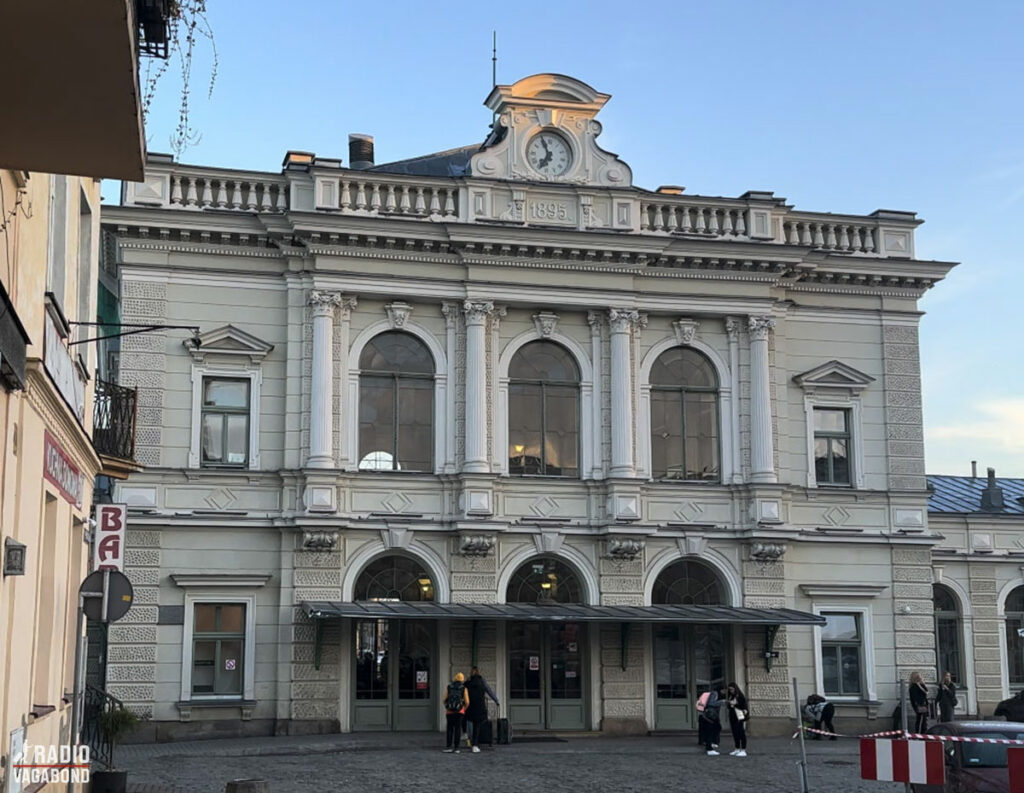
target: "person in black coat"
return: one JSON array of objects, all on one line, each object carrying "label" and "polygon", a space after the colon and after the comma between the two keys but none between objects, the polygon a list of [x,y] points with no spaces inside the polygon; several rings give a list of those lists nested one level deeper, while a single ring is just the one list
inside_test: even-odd
[{"label": "person in black coat", "polygon": [[914,732],[920,734],[925,732],[927,728],[928,712],[928,690],[919,672],[915,672],[910,675],[909,696],[911,714],[915,714]]},{"label": "person in black coat", "polygon": [[[835,733],[835,728],[833,723],[835,708],[825,697],[817,694],[812,694],[807,697],[806,703],[803,708],[803,712],[806,719],[812,722],[815,730],[822,730],[831,733]],[[818,733],[812,733],[812,740],[821,740],[822,736]],[[837,740],[836,735],[830,735],[829,740],[833,741]]]},{"label": "person in black coat", "polygon": [[486,697],[490,697],[496,705],[501,704],[493,690],[482,676],[477,667],[472,667],[469,679],[466,684],[469,700],[469,704],[466,712],[467,732],[473,752],[480,752],[478,744],[481,727],[484,722],[488,721]]},{"label": "person in black coat", "polygon": [[739,688],[735,682],[729,682],[726,692],[726,701],[728,709],[728,716],[735,747],[734,751],[730,752],[731,756],[747,757],[746,748],[747,744],[746,725],[749,718],[749,710],[747,700],[744,694]]},{"label": "person in black coat", "polygon": [[946,672],[944,675],[935,698],[935,702],[939,712],[941,722],[949,722],[954,720],[954,710],[957,704],[957,700],[956,687],[952,680],[951,672]]},{"label": "person in black coat", "polygon": [[1024,721],[1024,689],[1013,696],[1005,700],[999,702],[994,713],[994,718],[1004,717],[1007,721],[1018,722]]},{"label": "person in black coat", "polygon": [[719,688],[712,687],[703,708],[698,717],[698,731],[706,750],[706,755],[715,756],[719,755],[717,748],[719,743],[721,730],[720,709],[722,702],[721,696],[723,692]]}]

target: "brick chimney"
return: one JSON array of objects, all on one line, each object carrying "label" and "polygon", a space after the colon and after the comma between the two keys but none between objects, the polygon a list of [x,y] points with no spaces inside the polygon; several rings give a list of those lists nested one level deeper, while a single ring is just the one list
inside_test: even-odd
[{"label": "brick chimney", "polygon": [[981,495],[981,507],[982,511],[991,512],[998,512],[1004,510],[1004,499],[1002,489],[996,485],[995,469],[990,467],[987,470],[988,479],[987,484]]}]

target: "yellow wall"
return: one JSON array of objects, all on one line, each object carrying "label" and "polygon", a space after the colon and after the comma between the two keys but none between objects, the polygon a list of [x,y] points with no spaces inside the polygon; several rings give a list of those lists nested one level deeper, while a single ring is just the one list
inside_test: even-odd
[{"label": "yellow wall", "polygon": [[[20,188],[14,172],[0,170],[4,215],[10,225],[0,236],[0,245],[6,244],[6,253],[0,250],[0,277],[30,338],[25,391],[0,394],[0,545],[8,536],[27,546],[26,575],[0,579],[0,753],[7,756],[11,731],[25,725],[27,743],[47,745],[68,742],[71,708],[63,695],[73,687],[74,629],[78,586],[88,569],[88,547],[84,542],[89,514],[93,479],[100,466],[88,436],[91,431],[92,386],[87,387],[85,426],[80,425],[43,369],[44,309],[50,229],[50,176],[32,173],[20,187],[23,202],[13,219],[9,214]],[[62,252],[65,268],[65,288],[59,298],[67,320],[95,320],[99,240],[99,181],[67,176],[66,244]],[[71,505],[43,475],[44,432],[49,431],[83,475],[83,504]],[[80,209],[83,193],[93,211],[90,220],[91,242],[84,258],[88,271],[80,274]],[[70,348],[83,356],[87,372],[95,368],[95,344],[85,344]],[[29,715],[36,705],[55,705],[55,711],[37,718]],[[80,311],[79,278],[89,289],[85,311]],[[46,538],[47,497],[52,499],[50,510],[51,538]]]}]

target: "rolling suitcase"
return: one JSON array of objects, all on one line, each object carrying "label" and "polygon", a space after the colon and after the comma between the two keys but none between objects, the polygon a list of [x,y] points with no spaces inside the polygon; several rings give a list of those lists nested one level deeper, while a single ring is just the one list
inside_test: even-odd
[{"label": "rolling suitcase", "polygon": [[499,718],[497,721],[497,743],[500,745],[507,745],[511,743],[512,737],[510,724],[508,718]]},{"label": "rolling suitcase", "polygon": [[487,720],[480,723],[477,728],[476,741],[477,744],[493,746],[494,742],[493,721]]}]

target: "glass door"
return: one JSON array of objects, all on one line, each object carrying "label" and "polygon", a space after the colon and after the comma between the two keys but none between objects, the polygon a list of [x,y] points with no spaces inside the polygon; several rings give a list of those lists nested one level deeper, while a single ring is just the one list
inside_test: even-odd
[{"label": "glass door", "polygon": [[544,654],[541,623],[522,623],[512,622],[508,629],[510,702],[509,719],[515,729],[544,729],[546,725],[544,709],[542,659]]},{"label": "glass door", "polygon": [[385,620],[357,620],[355,624],[355,678],[353,712],[353,725],[355,730],[386,730],[391,728],[390,721],[389,681],[390,675],[390,622]]},{"label": "glass door", "polygon": [[653,631],[653,651],[655,690],[655,730],[692,730],[697,728],[696,698],[713,686],[725,688],[726,682],[727,641],[725,627],[718,625],[655,624]]},{"label": "glass door", "polygon": [[353,712],[353,729],[358,730],[408,730],[425,731],[437,728],[433,695],[437,683],[432,679],[435,636],[436,630],[433,622],[386,620],[357,620],[355,626],[355,676]]},{"label": "glass door", "polygon": [[586,706],[585,657],[582,626],[575,624],[511,623],[508,628],[510,704],[509,718],[515,730],[583,730],[586,725]]},{"label": "glass door", "polygon": [[397,683],[397,696],[394,700],[392,725],[395,730],[427,731],[436,728],[437,714],[433,706],[432,692],[435,685],[433,678],[432,662],[434,639],[434,623],[418,621],[399,621],[398,626],[398,641],[397,668],[394,672]]},{"label": "glass door", "polygon": [[582,639],[583,627],[577,623],[551,624],[547,630],[548,682],[547,723],[550,730],[583,730],[585,726],[584,674]]}]

